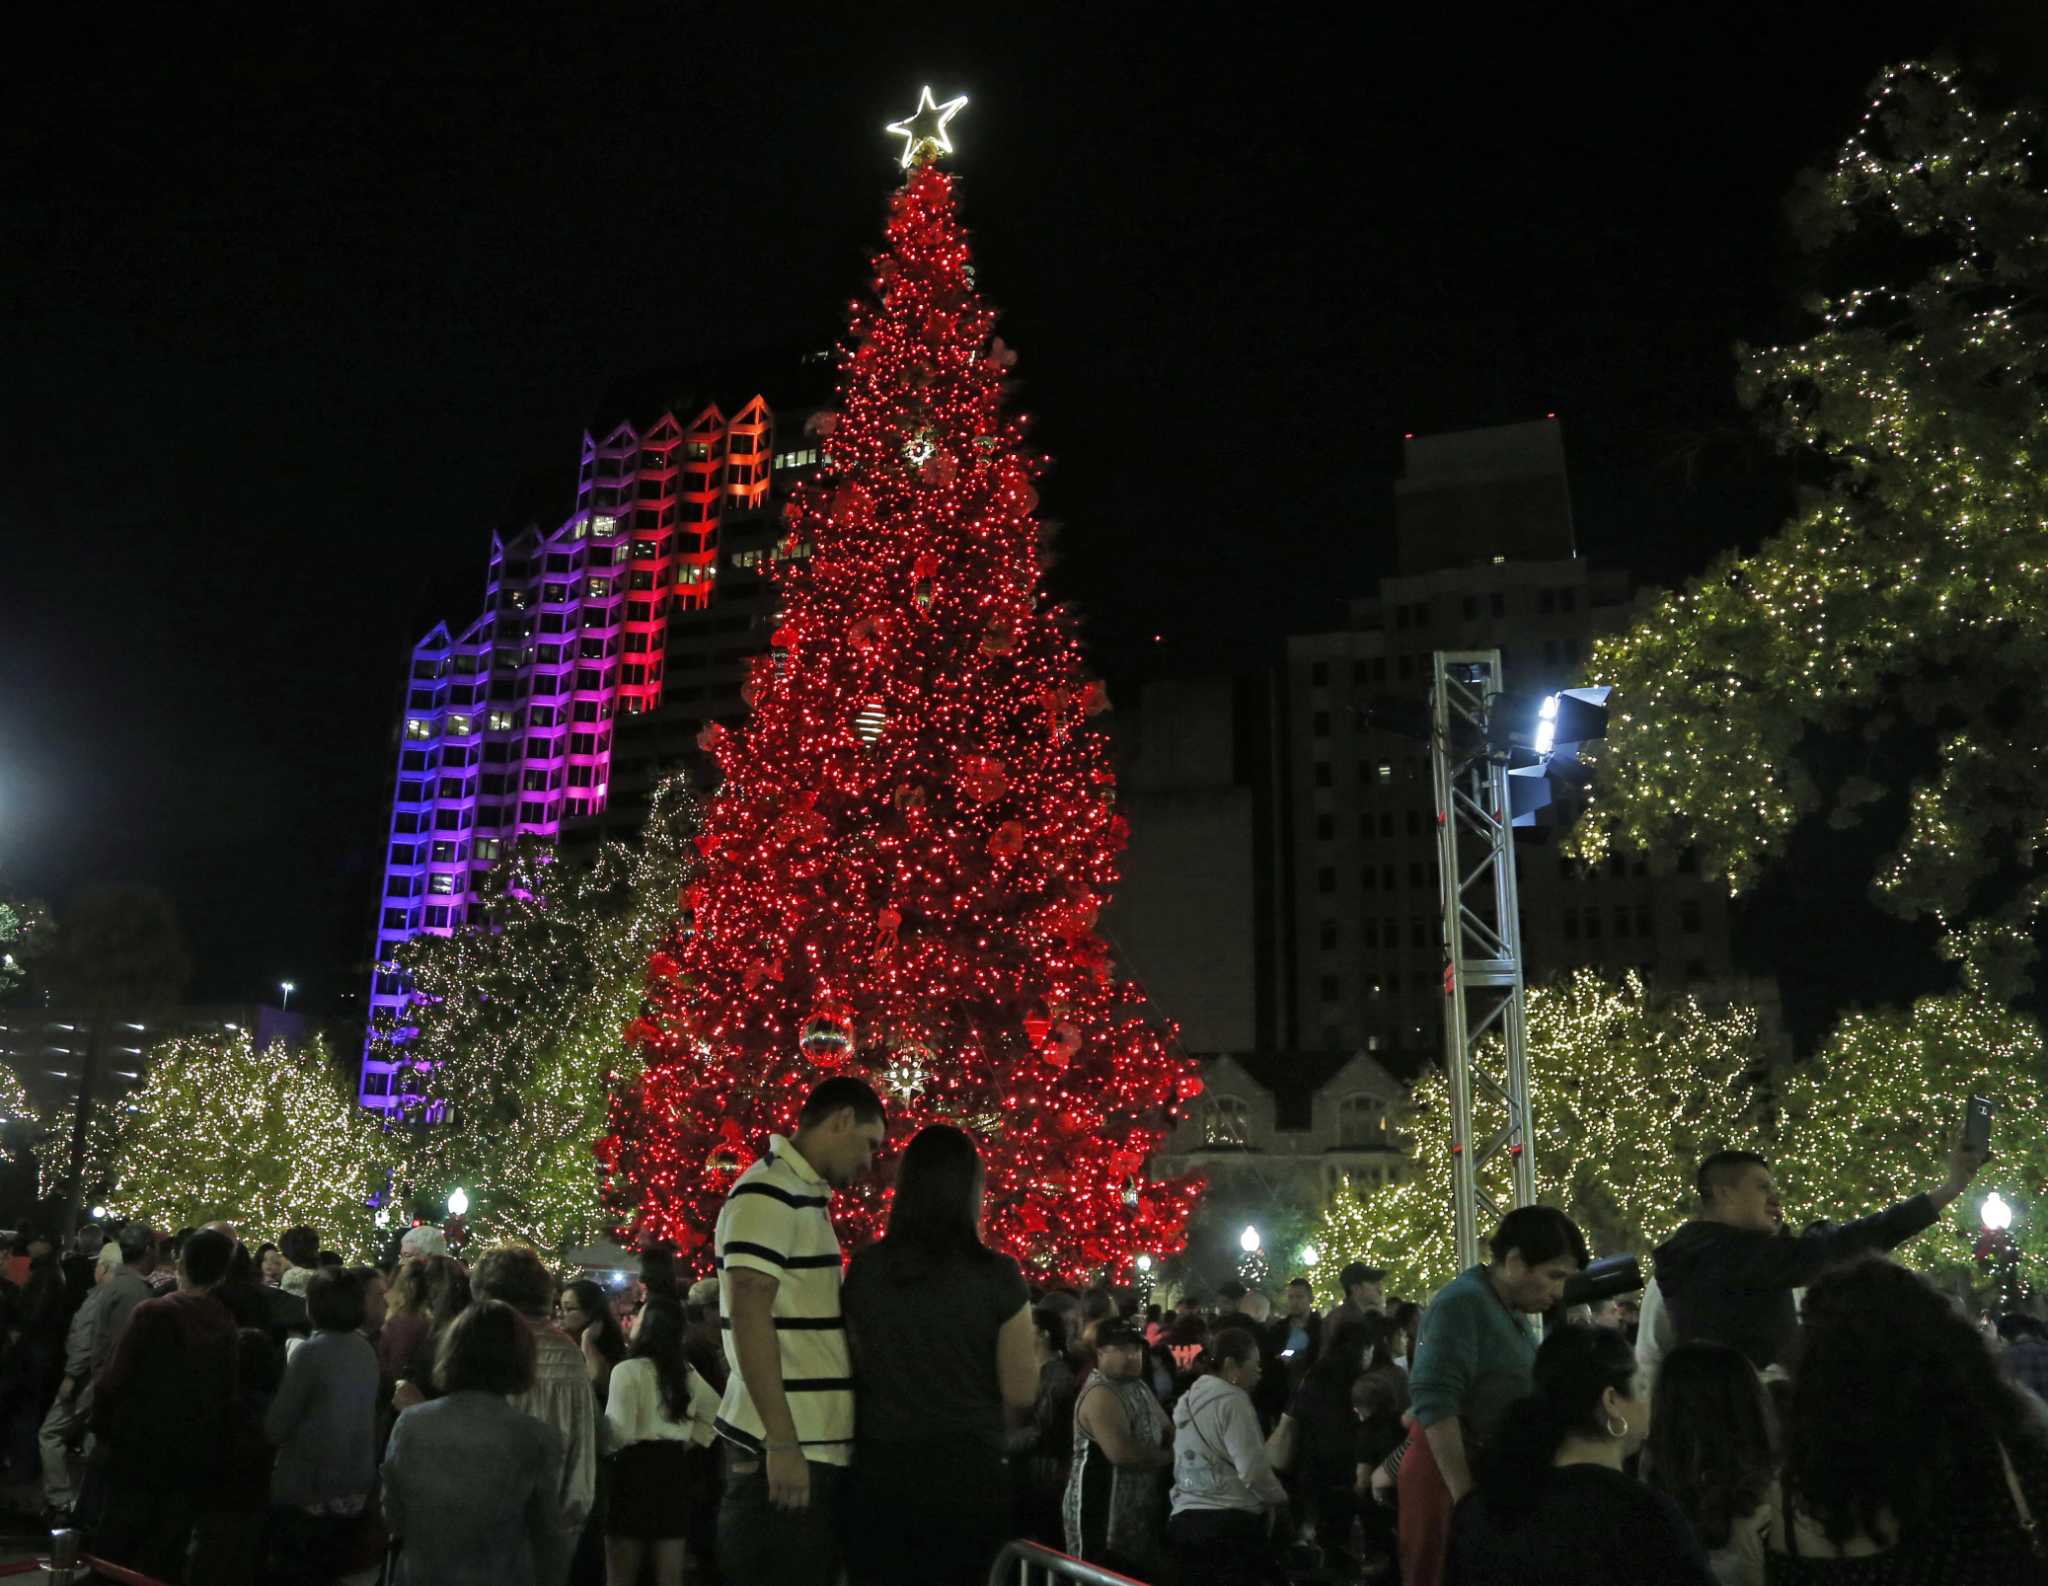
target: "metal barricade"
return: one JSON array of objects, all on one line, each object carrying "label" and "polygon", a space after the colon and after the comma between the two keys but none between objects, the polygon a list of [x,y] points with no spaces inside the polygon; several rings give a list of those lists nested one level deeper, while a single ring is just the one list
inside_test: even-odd
[{"label": "metal barricade", "polygon": [[72,1529],[58,1529],[51,1532],[51,1550],[49,1558],[28,1567],[41,1570],[50,1586],[80,1586],[87,1582],[117,1583],[121,1586],[169,1586],[156,1578],[98,1558],[85,1552],[81,1533]]},{"label": "metal barricade", "polygon": [[1037,1543],[1019,1540],[1007,1544],[995,1561],[989,1577],[989,1586],[1050,1586],[1054,1583],[1069,1582],[1087,1586],[1147,1586],[1132,1577],[1080,1560]]}]

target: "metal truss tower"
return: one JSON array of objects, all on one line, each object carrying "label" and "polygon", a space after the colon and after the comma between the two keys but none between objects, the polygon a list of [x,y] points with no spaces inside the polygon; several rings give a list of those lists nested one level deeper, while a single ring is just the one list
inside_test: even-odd
[{"label": "metal truss tower", "polygon": [[[1488,750],[1487,717],[1493,698],[1503,691],[1500,653],[1491,651],[1433,653],[1431,756],[1435,797],[1445,968],[1445,1061],[1451,1089],[1454,1237],[1459,1270],[1478,1262],[1480,1241],[1506,1210],[1488,1189],[1487,1166],[1505,1153],[1511,1206],[1535,1202],[1534,1141],[1526,1042],[1524,973],[1507,764]],[[1481,1138],[1473,1136],[1475,1099],[1506,1120]]]}]

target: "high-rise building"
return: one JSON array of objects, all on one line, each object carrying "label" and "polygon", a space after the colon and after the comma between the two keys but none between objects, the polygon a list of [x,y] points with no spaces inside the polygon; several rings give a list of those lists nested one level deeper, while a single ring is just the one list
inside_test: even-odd
[{"label": "high-rise building", "polygon": [[[1396,498],[1395,570],[1332,631],[1291,637],[1275,670],[1230,680],[1155,680],[1132,692],[1134,705],[1115,719],[1124,740],[1119,794],[1133,805],[1125,883],[1104,923],[1131,968],[1154,988],[1194,1054],[1240,1058],[1248,1073],[1315,1071],[1364,1054],[1405,1075],[1440,1055],[1444,968],[1434,798],[1426,744],[1373,727],[1362,712],[1388,700],[1418,717],[1427,699],[1433,650],[1501,650],[1509,688],[1540,693],[1583,682],[1593,640],[1625,622],[1631,590],[1624,570],[1593,567],[1577,555],[1559,425],[1544,421],[1409,440]],[[1554,824],[1517,834],[1525,966],[1533,983],[1580,966],[1647,969],[1660,987],[1729,989],[1735,983],[1726,890],[1697,876],[1689,854],[1614,859],[1591,874],[1561,859]]]},{"label": "high-rise building", "polygon": [[[815,402],[789,403],[779,413],[761,393],[727,410],[714,401],[674,405],[643,427],[622,421],[601,438],[583,437],[571,512],[555,527],[492,537],[483,611],[459,629],[438,623],[413,649],[400,739],[359,1092],[365,1106],[388,1109],[422,1084],[404,1060],[412,993],[391,954],[416,932],[450,933],[488,907],[487,876],[516,842],[537,839],[575,847],[638,829],[659,775],[691,763],[704,724],[737,718],[746,660],[765,649],[773,626],[772,586],[763,575],[777,558],[806,551],[781,537],[779,505],[788,486],[821,463],[821,445],[806,425]],[[819,368],[813,360],[789,385],[815,387]]]},{"label": "high-rise building", "polygon": [[[1343,628],[1289,639],[1285,670],[1291,845],[1287,928],[1294,944],[1296,1040],[1323,1049],[1356,1046],[1412,1062],[1440,1049],[1444,965],[1433,787],[1426,745],[1371,726],[1358,708],[1384,698],[1419,707],[1427,698],[1433,650],[1500,650],[1509,691],[1542,694],[1583,683],[1593,640],[1624,625],[1632,589],[1625,570],[1593,567],[1577,555],[1559,425],[1546,421],[1406,440],[1404,476],[1396,487],[1397,570],[1372,596],[1353,601]],[[1578,966],[1643,969],[1665,988],[1726,983],[1733,974],[1727,891],[1700,878],[1688,854],[1616,858],[1591,873],[1561,858],[1552,825],[1517,833],[1524,962],[1532,983]]]}]

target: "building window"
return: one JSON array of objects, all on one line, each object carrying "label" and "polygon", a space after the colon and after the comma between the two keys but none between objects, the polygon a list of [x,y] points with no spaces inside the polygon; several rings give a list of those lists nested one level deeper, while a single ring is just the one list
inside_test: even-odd
[{"label": "building window", "polygon": [[1504,593],[1494,592],[1489,597],[1489,609],[1492,616],[1496,618],[1503,618],[1506,614]]},{"label": "building window", "polygon": [[1321,1000],[1325,1003],[1335,1003],[1340,999],[1341,989],[1338,977],[1326,975],[1320,978]]},{"label": "building window", "polygon": [[1409,885],[1419,888],[1424,887],[1429,883],[1425,865],[1419,861],[1411,861],[1409,865]]},{"label": "building window", "polygon": [[405,735],[408,739],[419,740],[431,739],[434,735],[432,722],[423,719],[408,717],[405,726]]},{"label": "building window", "polygon": [[1326,951],[1335,950],[1339,944],[1339,925],[1333,921],[1324,921],[1320,928],[1320,945]]},{"label": "building window", "polygon": [[1361,889],[1368,891],[1376,890],[1377,882],[1377,867],[1368,865],[1360,871]]},{"label": "building window", "polygon": [[1204,1145],[1246,1145],[1249,1140],[1250,1109],[1244,1101],[1232,1095],[1211,1096],[1203,1105],[1199,1115]]},{"label": "building window", "polygon": [[1617,906],[1614,912],[1613,933],[1616,940],[1624,940],[1630,937],[1631,911],[1625,906]]},{"label": "building window", "polygon": [[1324,661],[1316,661],[1311,668],[1311,680],[1313,685],[1320,686],[1326,685],[1329,680],[1329,670],[1328,663]]},{"label": "building window", "polygon": [[1317,884],[1319,893],[1326,894],[1333,894],[1336,889],[1336,873],[1333,867],[1321,867],[1317,873]]},{"label": "building window", "polygon": [[1315,737],[1329,737],[1331,730],[1331,713],[1327,711],[1318,711],[1313,714],[1312,723],[1312,732]]},{"label": "building window", "polygon": [[1343,1098],[1338,1105],[1338,1145],[1348,1147],[1366,1147],[1385,1143],[1388,1135],[1388,1111],[1384,1100],[1376,1096],[1360,1093]]},{"label": "building window", "polygon": [[1332,766],[1326,761],[1318,761],[1314,768],[1314,785],[1318,788],[1328,788],[1332,786]]},{"label": "building window", "polygon": [[[1383,784],[1393,781],[1393,767],[1391,762],[1383,761],[1378,763],[1376,770],[1377,779]],[[1383,821],[1383,825],[1390,823],[1390,816]],[[1388,834],[1392,835],[1389,829]]]},{"label": "building window", "polygon": [[1579,933],[1579,925],[1576,910],[1566,909],[1561,916],[1561,929],[1564,939],[1568,941],[1577,941]]},{"label": "building window", "polygon": [[1317,816],[1316,825],[1316,836],[1318,840],[1325,841],[1334,840],[1335,816],[1326,814]]},{"label": "building window", "polygon": [[447,872],[436,872],[431,876],[429,890],[431,894],[445,896],[452,895],[458,890],[455,875]]},{"label": "building window", "polygon": [[1583,924],[1585,938],[1590,941],[1599,939],[1601,934],[1601,923],[1598,911],[1593,908],[1587,908],[1584,912]]},{"label": "building window", "polygon": [[1361,941],[1364,946],[1370,948],[1377,948],[1379,944],[1379,934],[1377,923],[1370,918],[1361,923]]},{"label": "building window", "polygon": [[1679,908],[1681,929],[1688,934],[1698,934],[1702,928],[1702,913],[1699,901],[1695,899],[1686,899],[1681,901]]}]

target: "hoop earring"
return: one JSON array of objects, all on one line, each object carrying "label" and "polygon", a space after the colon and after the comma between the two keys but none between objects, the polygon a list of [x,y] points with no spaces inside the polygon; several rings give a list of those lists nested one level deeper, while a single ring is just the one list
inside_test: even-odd
[{"label": "hoop earring", "polygon": [[1606,1417],[1606,1430],[1608,1435],[1618,1441],[1626,1437],[1630,1429],[1627,1419],[1610,1413]]}]

